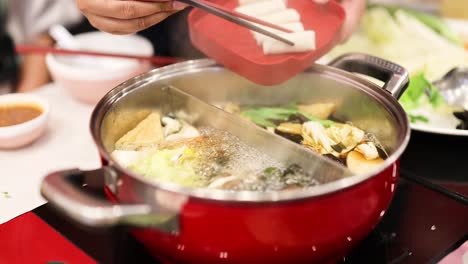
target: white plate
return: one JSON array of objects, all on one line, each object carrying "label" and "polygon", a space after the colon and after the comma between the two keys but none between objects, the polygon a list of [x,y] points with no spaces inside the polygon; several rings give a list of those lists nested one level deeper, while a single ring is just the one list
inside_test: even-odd
[{"label": "white plate", "polygon": [[461,130],[457,129],[449,128],[438,127],[420,124],[411,124],[411,129],[418,131],[435,134],[445,135],[456,136],[468,136],[468,130]]},{"label": "white plate", "polygon": [[461,122],[452,114],[439,113],[430,108],[420,108],[415,110],[411,111],[412,114],[421,115],[428,117],[429,121],[428,123],[411,123],[410,125],[413,130],[430,133],[447,135],[456,136],[468,136],[468,130],[460,130],[455,127]]},{"label": "white plate", "polygon": [[[410,123],[412,129],[418,131],[436,134],[456,136],[468,136],[468,130],[464,130],[456,129],[456,126],[461,122],[451,114],[444,114],[438,113],[430,109],[419,108],[421,109],[415,109],[415,113],[419,113],[430,118],[428,124],[420,123]],[[456,32],[461,36],[464,41],[468,41],[468,20],[450,19],[445,19],[448,25]]]}]

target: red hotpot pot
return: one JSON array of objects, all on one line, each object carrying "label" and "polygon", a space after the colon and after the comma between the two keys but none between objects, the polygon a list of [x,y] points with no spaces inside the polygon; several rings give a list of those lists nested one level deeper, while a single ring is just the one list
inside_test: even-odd
[{"label": "red hotpot pot", "polygon": [[[407,145],[410,133],[407,116],[397,100],[408,84],[408,74],[402,67],[375,57],[361,54],[349,54],[335,60],[329,65],[315,65],[281,85],[266,87],[257,85],[229,71],[210,60],[189,61],[157,69],[132,79],[113,89],[96,106],[91,119],[91,132],[102,157],[104,166],[94,171],[69,170],[52,173],[44,179],[41,189],[43,196],[64,213],[84,224],[92,226],[124,224],[147,248],[158,259],[169,262],[186,263],[311,263],[334,262],[347,254],[353,246],[366,236],[384,215],[394,194],[399,173],[399,158]],[[110,154],[116,141],[145,117],[142,110],[162,103],[158,96],[160,88],[169,85],[173,86],[209,103],[236,102],[249,104],[276,105],[296,101],[309,102],[334,100],[339,106],[334,115],[376,135],[390,155],[383,165],[371,173],[342,178],[307,189],[299,189],[280,192],[240,192],[187,188],[150,181],[121,167],[112,160]],[[79,190],[81,185],[100,181],[104,183],[112,203]],[[350,72],[374,77],[384,82],[382,87]]]}]

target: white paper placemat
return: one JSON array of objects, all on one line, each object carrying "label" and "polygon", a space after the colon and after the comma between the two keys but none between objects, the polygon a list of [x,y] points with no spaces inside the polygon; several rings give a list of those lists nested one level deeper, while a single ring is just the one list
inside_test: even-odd
[{"label": "white paper placemat", "polygon": [[99,156],[90,134],[89,121],[93,106],[80,103],[65,93],[63,89],[53,84],[49,84],[34,92],[48,101],[51,107],[48,130],[42,137],[32,144],[21,149],[9,151],[0,151],[0,224],[31,210],[45,203],[39,191],[41,180],[48,173],[56,170],[73,168],[90,169],[98,168],[100,164]]}]

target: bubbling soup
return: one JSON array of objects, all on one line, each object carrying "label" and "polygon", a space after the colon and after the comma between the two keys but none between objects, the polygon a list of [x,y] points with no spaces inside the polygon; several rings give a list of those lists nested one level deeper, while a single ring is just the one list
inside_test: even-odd
[{"label": "bubbling soup", "polygon": [[217,106],[226,111],[240,116],[273,133],[295,142],[325,157],[348,167],[350,171],[356,174],[362,174],[373,170],[381,166],[384,161],[388,156],[382,145],[374,135],[359,128],[349,122],[342,121],[337,119],[333,115],[338,106],[337,102],[319,102],[317,103],[293,103],[286,105],[270,106],[248,105],[240,105],[233,103],[225,103]]},{"label": "bubbling soup", "polygon": [[136,173],[156,182],[168,182],[189,187],[235,190],[264,191],[273,191],[314,186],[319,183],[311,175],[307,175],[300,166],[293,164],[285,164],[276,160],[248,145],[235,136],[228,132],[208,127],[200,127],[196,128],[183,120],[173,116],[161,116],[159,112],[154,111],[117,141],[112,156],[120,165]]},{"label": "bubbling soup", "polygon": [[[208,127],[195,127],[175,115],[162,116],[158,111],[154,111],[116,142],[112,156],[121,165],[145,177],[160,182],[169,182],[191,187],[259,191],[273,191],[314,186],[320,183],[312,175],[308,175],[301,167],[295,164],[284,164],[246,144],[228,132]],[[295,103],[279,106],[240,105],[232,103],[226,103],[217,106],[226,111],[248,120],[273,133],[295,142],[326,158],[345,166],[354,174],[361,174],[369,172],[381,166],[388,155],[375,136],[355,126],[351,123],[338,120],[332,116],[338,104],[331,102],[319,102],[321,103],[305,104]]]}]

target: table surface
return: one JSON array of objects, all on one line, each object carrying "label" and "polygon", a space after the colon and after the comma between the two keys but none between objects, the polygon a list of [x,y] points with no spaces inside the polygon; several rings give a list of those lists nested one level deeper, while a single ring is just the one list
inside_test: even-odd
[{"label": "table surface", "polygon": [[[48,120],[48,128],[45,134],[28,146],[14,150],[0,150],[0,225],[5,222],[46,202],[40,194],[40,186],[44,176],[54,171],[73,168],[94,169],[100,166],[99,154],[92,139],[89,127],[89,120],[94,106],[81,103],[67,94],[65,90],[54,84],[49,84],[33,92],[34,95],[42,97],[48,102],[50,109]],[[1,177],[8,174],[10,177]],[[1,195],[4,191],[7,195]]]}]

